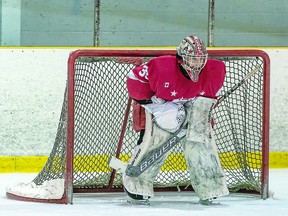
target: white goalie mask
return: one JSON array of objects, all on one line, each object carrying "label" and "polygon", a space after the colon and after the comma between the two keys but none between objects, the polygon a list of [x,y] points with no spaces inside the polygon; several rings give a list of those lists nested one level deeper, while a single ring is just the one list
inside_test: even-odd
[{"label": "white goalie mask", "polygon": [[208,57],[205,44],[201,39],[196,36],[191,35],[182,40],[176,50],[177,54],[181,59],[179,62],[186,71],[188,75],[192,81],[197,82],[198,80],[199,75],[201,72],[207,61]]}]

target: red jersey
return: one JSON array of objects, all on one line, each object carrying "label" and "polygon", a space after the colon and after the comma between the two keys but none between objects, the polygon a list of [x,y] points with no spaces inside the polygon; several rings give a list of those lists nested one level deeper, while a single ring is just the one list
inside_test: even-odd
[{"label": "red jersey", "polygon": [[208,59],[207,63],[200,73],[198,82],[194,82],[184,76],[180,69],[180,66],[177,60],[176,56],[161,56],[151,60],[145,64],[136,67],[129,73],[127,83],[127,88],[131,98],[138,100],[143,100],[150,99],[154,94],[159,98],[169,101],[186,100],[201,96],[212,98],[216,98],[219,96],[219,92],[223,85],[226,72],[225,64],[221,61]]}]

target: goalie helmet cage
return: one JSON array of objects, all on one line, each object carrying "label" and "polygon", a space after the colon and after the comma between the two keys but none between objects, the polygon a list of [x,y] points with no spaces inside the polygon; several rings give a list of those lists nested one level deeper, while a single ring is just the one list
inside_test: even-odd
[{"label": "goalie helmet cage", "polygon": [[[38,195],[27,197],[11,191],[6,193],[9,198],[27,201],[59,203],[73,203],[73,193],[123,192],[121,174],[111,169],[108,165],[109,156],[115,156],[124,161],[128,161],[139,135],[132,130],[132,105],[125,86],[126,75],[135,65],[139,65],[155,57],[163,55],[175,55],[175,50],[76,50],[70,54],[68,62],[68,76],[67,85],[55,142],[50,155],[44,167],[32,182],[34,187],[45,185],[51,180],[64,179],[62,198],[43,198]],[[209,58],[222,60],[225,64],[227,72],[223,89],[224,93],[241,81],[244,76],[256,67],[260,68],[259,72],[255,74],[224,100],[215,108],[213,116],[216,123],[214,127],[216,143],[218,148],[222,166],[226,174],[228,187],[231,192],[244,191],[258,194],[264,199],[268,198],[268,167],[269,145],[269,89],[270,63],[269,56],[262,50],[208,50]],[[185,190],[190,183],[189,176],[180,142],[173,149],[155,180],[154,185],[154,191]]]}]

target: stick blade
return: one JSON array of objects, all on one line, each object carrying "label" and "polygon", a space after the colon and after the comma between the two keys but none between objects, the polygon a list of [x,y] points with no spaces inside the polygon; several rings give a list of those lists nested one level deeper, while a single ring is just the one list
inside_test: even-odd
[{"label": "stick blade", "polygon": [[126,169],[128,164],[113,156],[112,156],[109,158],[108,165],[117,171],[120,171],[121,173],[125,173]]}]

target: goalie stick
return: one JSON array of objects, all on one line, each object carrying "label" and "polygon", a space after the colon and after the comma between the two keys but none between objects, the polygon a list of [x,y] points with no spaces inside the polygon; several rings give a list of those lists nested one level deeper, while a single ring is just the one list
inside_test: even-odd
[{"label": "goalie stick", "polygon": [[[159,147],[148,152],[147,156],[144,157],[138,165],[131,165],[113,156],[110,157],[108,161],[109,166],[116,170],[126,174],[127,175],[131,177],[136,177],[143,173],[144,171],[150,167],[159,159],[164,155],[186,136],[187,124],[187,123],[184,125],[177,131],[165,142],[160,146]],[[248,80],[261,69],[258,65],[251,71],[247,74],[243,78],[240,82],[235,85],[228,91],[224,94],[218,98],[217,104],[219,104],[224,100],[247,81]]]},{"label": "goalie stick", "polygon": [[138,176],[142,173],[152,165],[166,153],[171,149],[181,140],[186,136],[187,124],[184,125],[184,126],[177,131],[165,142],[160,146],[159,147],[148,152],[147,156],[143,158],[139,164],[134,166],[122,161],[119,159],[113,156],[110,157],[108,162],[109,166],[123,173],[125,173],[129,176],[134,177]]}]

